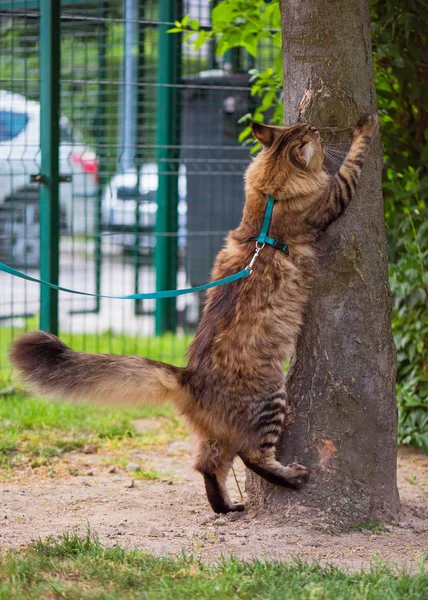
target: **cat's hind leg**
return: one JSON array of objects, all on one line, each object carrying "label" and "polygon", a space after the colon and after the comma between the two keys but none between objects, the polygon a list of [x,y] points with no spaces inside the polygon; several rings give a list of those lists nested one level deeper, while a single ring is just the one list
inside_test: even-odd
[{"label": "cat's hind leg", "polygon": [[267,481],[276,485],[296,489],[300,489],[309,480],[309,472],[306,467],[298,463],[293,463],[285,466],[275,459],[275,453],[273,449],[268,452],[254,452],[239,455],[246,467]]},{"label": "cat's hind leg", "polygon": [[238,454],[247,467],[266,480],[274,484],[299,490],[309,478],[309,472],[306,467],[297,463],[293,463],[287,466],[282,465],[276,458],[276,446],[284,424],[286,403],[284,391],[280,390],[275,394],[259,401],[253,413],[251,424],[256,442],[255,448]]},{"label": "cat's hind leg", "polygon": [[217,513],[227,513],[233,511],[243,511],[245,507],[239,503],[233,503],[228,493],[226,486],[226,480],[234,458],[235,454],[223,446],[216,440],[205,440],[200,442],[197,460],[194,468],[203,475],[207,497],[212,509]]}]

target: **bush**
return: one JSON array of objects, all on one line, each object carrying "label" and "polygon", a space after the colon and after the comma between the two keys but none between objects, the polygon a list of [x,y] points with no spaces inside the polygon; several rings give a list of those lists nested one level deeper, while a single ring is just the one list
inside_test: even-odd
[{"label": "bush", "polygon": [[428,455],[428,359],[426,353],[428,342],[428,319],[427,315],[428,295],[428,211],[423,199],[428,189],[428,176],[420,177],[419,171],[409,168],[405,173],[399,174],[389,171],[384,185],[386,198],[392,200],[386,204],[387,220],[395,226],[391,228],[390,285],[395,298],[392,325],[397,352],[397,401],[399,413],[398,439],[400,443],[420,446]]}]

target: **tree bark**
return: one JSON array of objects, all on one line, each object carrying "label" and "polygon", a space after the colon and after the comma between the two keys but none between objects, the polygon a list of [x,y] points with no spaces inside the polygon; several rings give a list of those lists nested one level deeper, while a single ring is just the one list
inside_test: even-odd
[{"label": "tree bark", "polygon": [[[253,504],[265,506],[282,514],[292,511],[323,522],[349,525],[375,519],[398,518],[399,502],[396,480],[396,440],[397,412],[395,400],[396,355],[390,325],[392,301],[388,283],[386,236],[381,185],[382,167],[382,147],[377,138],[368,156],[357,195],[344,215],[332,224],[320,242],[320,268],[287,379],[287,390],[292,416],[279,446],[278,457],[284,465],[297,460],[311,469],[311,481],[298,493],[270,485],[256,477],[250,477],[248,487]],[[361,113],[377,111],[372,60],[368,0],[281,0],[285,113],[285,124],[306,121],[320,128],[324,139],[332,132],[337,142],[350,141],[351,130]]]}]

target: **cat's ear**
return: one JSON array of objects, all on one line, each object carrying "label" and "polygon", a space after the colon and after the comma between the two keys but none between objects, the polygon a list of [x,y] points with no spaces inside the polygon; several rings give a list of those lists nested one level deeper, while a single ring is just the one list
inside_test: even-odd
[{"label": "cat's ear", "polygon": [[312,144],[309,142],[302,146],[294,149],[293,153],[296,160],[304,167],[308,167],[310,161],[314,153],[314,149]]},{"label": "cat's ear", "polygon": [[258,122],[252,122],[251,126],[254,135],[261,144],[267,149],[271,147],[275,138],[275,130],[271,127]]}]

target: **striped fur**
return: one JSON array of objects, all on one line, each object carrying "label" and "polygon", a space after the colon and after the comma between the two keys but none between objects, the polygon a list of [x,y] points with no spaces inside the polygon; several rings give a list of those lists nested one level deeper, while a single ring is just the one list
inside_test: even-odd
[{"label": "striped fur", "polygon": [[278,128],[254,123],[254,134],[262,142],[263,150],[253,161],[246,173],[246,201],[242,220],[238,228],[230,233],[215,262],[212,275],[215,280],[232,274],[247,266],[254,252],[254,242],[247,241],[259,233],[266,204],[266,193],[276,198],[269,234],[288,243],[290,256],[265,246],[256,263],[251,277],[209,290],[198,330],[189,350],[189,365],[182,369],[144,358],[86,354],[73,351],[53,336],[39,332],[25,335],[16,341],[11,350],[11,359],[32,389],[44,394],[73,399],[84,398],[116,403],[173,402],[200,440],[195,467],[203,475],[208,499],[216,513],[244,509],[243,504],[233,504],[226,489],[226,479],[235,456],[240,456],[247,467],[271,483],[298,489],[307,481],[309,474],[305,467],[297,463],[285,466],[276,461],[276,445],[284,425],[286,410],[283,363],[293,349],[302,321],[316,266],[316,242],[321,232],[346,209],[356,189],[368,148],[378,129],[378,116],[364,115],[356,126],[350,151],[337,173],[332,177],[323,170],[323,144],[318,131],[306,124]]}]

